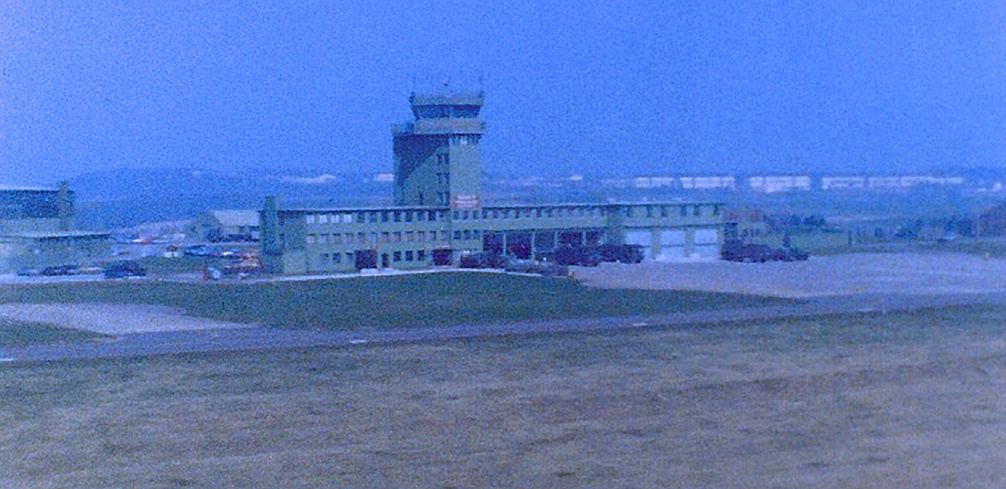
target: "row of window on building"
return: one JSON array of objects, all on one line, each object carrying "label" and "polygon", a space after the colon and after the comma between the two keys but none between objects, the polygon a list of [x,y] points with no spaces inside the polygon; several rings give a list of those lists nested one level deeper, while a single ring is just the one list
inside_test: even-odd
[{"label": "row of window on building", "polygon": [[409,210],[405,211],[364,211],[340,213],[309,213],[305,215],[305,224],[351,224],[355,222],[361,223],[426,221],[433,222],[446,217],[446,211],[426,210]]},{"label": "row of window on building", "polygon": [[359,233],[339,233],[307,234],[305,241],[308,245],[319,244],[370,244],[400,242],[446,242],[448,238],[447,231],[442,231],[432,230],[428,231],[407,231]]},{"label": "row of window on building", "polygon": [[[330,266],[338,266],[342,264],[355,264],[355,256],[353,252],[347,252],[343,253],[337,252],[333,253],[321,253],[319,256],[320,265],[323,267]],[[427,250],[408,250],[404,251],[396,251],[390,254],[390,257],[393,262],[426,262],[428,255]]]},{"label": "row of window on building", "polygon": [[[669,217],[671,212],[668,205],[647,205],[643,207],[646,217]],[[702,205],[678,205],[678,213],[680,217],[688,217],[690,208],[693,216],[698,217],[702,215]],[[635,211],[639,207],[630,206],[626,206],[624,211],[626,217],[634,217]],[[721,205],[715,203],[712,207],[712,215],[717,216],[721,215]]]},{"label": "row of window on building", "polygon": [[[568,217],[604,217],[603,207],[525,207],[523,208],[486,208],[479,210],[453,210],[453,219],[457,221],[485,219],[557,218]],[[310,213],[305,216],[305,224],[349,224],[355,222],[368,223],[406,222],[423,221],[434,222],[445,218],[446,211],[438,210],[405,210],[401,211],[363,211],[352,213],[316,214]],[[670,205],[648,205],[644,206],[624,206],[625,217],[635,217],[637,209],[645,213],[645,217],[667,217],[671,215]],[[687,217],[690,213],[694,216],[702,216],[701,205],[677,205],[680,217]],[[712,215],[717,216],[721,213],[721,205],[712,205]]]},{"label": "row of window on building", "polygon": [[[362,244],[362,245],[383,243],[416,242],[446,242],[449,234],[445,231],[432,231],[406,231],[361,233],[339,233],[307,234],[305,241],[307,245],[326,244]],[[453,240],[458,241],[479,240],[487,232],[467,229],[465,230],[453,230]]]}]

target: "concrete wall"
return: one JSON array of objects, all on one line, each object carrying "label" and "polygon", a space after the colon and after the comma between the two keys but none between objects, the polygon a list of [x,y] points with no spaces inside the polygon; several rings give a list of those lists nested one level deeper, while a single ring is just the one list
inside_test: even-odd
[{"label": "concrete wall", "polygon": [[415,205],[437,205],[437,191],[446,192],[450,190],[447,185],[439,185],[436,177],[437,173],[447,173],[451,169],[438,166],[437,153],[449,153],[447,136],[428,136],[402,135],[394,137],[394,159],[395,167],[394,200],[395,204],[404,206]]},{"label": "concrete wall", "polygon": [[5,236],[29,233],[52,232],[57,232],[61,230],[61,223],[60,218],[52,218],[23,219],[15,220],[0,220],[0,236]]},{"label": "concrete wall", "polygon": [[478,135],[451,136],[451,143],[449,147],[450,161],[450,193],[453,204],[455,198],[479,198],[481,183],[480,140]]},{"label": "concrete wall", "polygon": [[75,238],[56,238],[36,239],[19,237],[0,238],[0,272],[9,273],[21,268],[32,268],[41,269],[49,266],[69,264],[81,266],[92,266],[99,265],[111,256],[111,242],[106,238],[95,237]]}]

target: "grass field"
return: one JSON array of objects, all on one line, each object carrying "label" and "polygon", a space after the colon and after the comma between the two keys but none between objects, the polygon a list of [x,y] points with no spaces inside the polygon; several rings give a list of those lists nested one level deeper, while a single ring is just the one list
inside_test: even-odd
[{"label": "grass field", "polygon": [[103,338],[100,334],[83,331],[53,327],[43,324],[7,320],[0,316],[0,346],[22,346],[62,342],[76,342]]},{"label": "grass field", "polygon": [[996,449],[1006,441],[1006,310],[965,308],[888,315],[876,314],[632,332],[488,339],[434,345],[197,355],[54,364],[0,370],[0,486],[17,488],[334,487],[709,488],[736,487],[1003,487],[1006,453]]},{"label": "grass field", "polygon": [[165,305],[184,308],[192,315],[234,322],[258,322],[274,327],[297,328],[389,328],[519,320],[631,315],[726,307],[738,307],[785,303],[781,300],[720,293],[594,289],[566,280],[483,273],[442,273],[295,282],[243,284],[117,283],[66,284],[8,288],[0,297],[0,302],[47,303],[91,302]]}]

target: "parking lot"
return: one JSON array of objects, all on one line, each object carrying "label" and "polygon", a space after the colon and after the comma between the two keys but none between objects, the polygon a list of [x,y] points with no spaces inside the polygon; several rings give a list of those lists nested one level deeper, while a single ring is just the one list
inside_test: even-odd
[{"label": "parking lot", "polygon": [[696,263],[646,263],[642,265],[607,263],[597,267],[577,267],[574,272],[578,279],[589,285],[598,287],[716,291],[795,298],[801,298],[870,293],[937,294],[1006,291],[1006,259],[986,259],[977,255],[942,253],[863,253],[811,258],[802,262],[741,263],[720,261]]}]

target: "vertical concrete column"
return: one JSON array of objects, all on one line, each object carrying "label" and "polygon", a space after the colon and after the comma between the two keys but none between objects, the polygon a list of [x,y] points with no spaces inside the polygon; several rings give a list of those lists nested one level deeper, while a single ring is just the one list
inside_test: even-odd
[{"label": "vertical concrete column", "polygon": [[65,231],[72,229],[73,207],[70,197],[69,186],[67,181],[60,181],[57,197],[57,209],[58,225],[60,230]]},{"label": "vertical concrete column", "polygon": [[282,244],[279,236],[280,230],[278,215],[279,205],[277,197],[273,196],[267,196],[264,204],[264,208],[260,213],[260,217],[262,233],[260,246],[262,255],[262,262],[268,273],[283,273],[283,253]]},{"label": "vertical concrete column", "polygon": [[277,256],[282,253],[282,246],[279,239],[278,204],[277,197],[268,195],[265,199],[264,209],[261,213],[262,235],[262,250],[264,255]]}]

